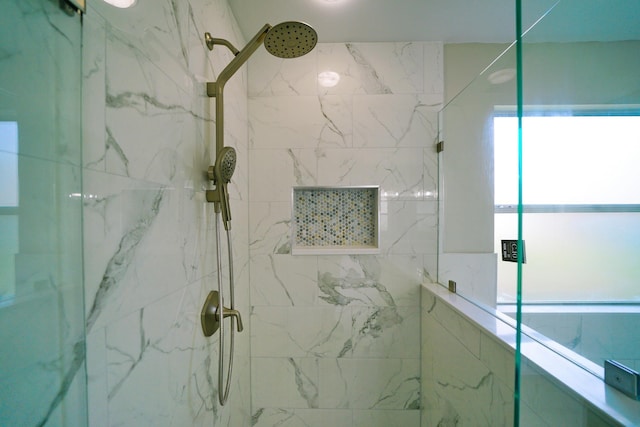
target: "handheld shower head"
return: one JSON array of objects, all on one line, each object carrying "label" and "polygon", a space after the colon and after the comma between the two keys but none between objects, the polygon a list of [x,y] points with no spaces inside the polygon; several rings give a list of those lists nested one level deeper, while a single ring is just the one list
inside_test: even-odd
[{"label": "handheld shower head", "polygon": [[230,181],[235,169],[236,163],[236,152],[234,148],[230,147],[223,147],[217,154],[214,168],[215,182],[217,187],[218,187],[222,218],[226,230],[230,230],[230,222],[231,218],[229,198],[227,187],[227,185]]}]

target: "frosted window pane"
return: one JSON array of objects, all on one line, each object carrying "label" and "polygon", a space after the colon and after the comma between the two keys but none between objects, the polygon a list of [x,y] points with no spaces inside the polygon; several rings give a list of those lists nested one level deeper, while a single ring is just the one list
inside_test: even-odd
[{"label": "frosted window pane", "polygon": [[18,206],[18,159],[17,155],[18,149],[18,127],[17,122],[0,122],[0,206],[9,207],[14,207]]},{"label": "frosted window pane", "polygon": [[[523,204],[639,204],[640,200],[640,166],[640,116],[540,116],[542,117],[523,117]],[[517,204],[517,117],[495,117],[494,121],[495,175],[495,204]]]},{"label": "frosted window pane", "polygon": [[[640,213],[542,213],[538,214],[525,214],[523,220],[523,236],[526,246],[526,262],[523,266],[523,300],[527,302],[573,302],[640,301],[640,263],[637,258],[640,253]],[[515,280],[517,263],[500,262],[498,273],[498,302],[514,302],[516,298]],[[517,226],[517,214],[496,214],[495,218],[496,248],[500,248],[500,239],[512,239]]]}]

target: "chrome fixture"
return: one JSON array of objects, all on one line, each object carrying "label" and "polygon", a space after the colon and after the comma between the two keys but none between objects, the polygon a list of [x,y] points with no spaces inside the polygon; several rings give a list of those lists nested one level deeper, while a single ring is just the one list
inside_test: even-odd
[{"label": "chrome fixture", "polygon": [[[214,164],[207,169],[208,178],[213,182],[214,188],[206,191],[206,201],[214,204],[216,219],[217,267],[218,291],[210,291],[201,312],[201,322],[204,335],[208,337],[219,330],[219,359],[218,394],[220,404],[224,406],[228,397],[233,364],[234,344],[234,336],[233,321],[237,321],[237,331],[241,332],[243,328],[240,313],[235,309],[234,294],[233,262],[230,236],[231,218],[227,185],[230,181],[236,166],[236,151],[231,147],[224,147],[223,104],[223,90],[226,83],[233,75],[250,57],[262,43],[271,55],[283,58],[295,58],[310,52],[317,43],[317,34],[314,29],[305,23],[291,21],[272,26],[266,23],[240,52],[227,40],[213,37],[209,32],[205,33],[204,40],[208,49],[212,51],[215,45],[222,45],[229,49],[235,56],[220,73],[216,82],[207,82],[206,89],[208,97],[215,97],[216,121],[216,159]],[[229,307],[224,306],[223,282],[219,219],[220,215],[226,231],[229,265]],[[230,336],[230,353],[228,365],[226,383],[223,379],[224,375],[224,339],[225,329],[223,319],[231,317],[232,326]]]}]

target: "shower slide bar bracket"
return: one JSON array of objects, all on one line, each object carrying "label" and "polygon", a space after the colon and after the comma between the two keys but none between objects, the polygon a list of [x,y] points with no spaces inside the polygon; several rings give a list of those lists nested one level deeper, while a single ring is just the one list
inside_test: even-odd
[{"label": "shower slide bar bracket", "polygon": [[[219,313],[219,293],[216,291],[211,291],[207,297],[201,313],[201,323],[204,335],[207,337],[211,336],[219,329],[221,320]],[[223,319],[229,317],[235,318],[237,323],[237,331],[242,333],[243,325],[240,313],[236,310],[230,309],[226,307],[222,307]]]}]

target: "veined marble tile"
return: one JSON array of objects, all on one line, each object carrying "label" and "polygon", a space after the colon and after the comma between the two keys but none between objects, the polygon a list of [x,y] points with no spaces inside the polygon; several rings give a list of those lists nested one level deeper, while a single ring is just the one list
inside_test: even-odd
[{"label": "veined marble tile", "polygon": [[250,252],[251,256],[274,254],[290,254],[291,250],[291,206],[291,202],[250,202],[249,207],[251,213],[249,224],[251,238],[249,244]]},{"label": "veined marble tile", "polygon": [[[524,312],[522,315],[522,323],[530,327],[543,335],[576,352],[582,354],[583,340],[583,318],[582,314],[576,313],[528,313]],[[603,330],[608,331],[607,335],[611,334],[612,330],[608,324]]]},{"label": "veined marble tile", "polygon": [[288,255],[265,254],[252,257],[251,262],[251,306],[294,306],[301,307],[312,306],[316,304],[318,291],[317,282],[317,258],[313,256],[299,257],[292,257]]},{"label": "veined marble tile", "polygon": [[358,148],[375,147],[424,147],[431,146],[437,135],[437,111],[441,106],[440,96],[434,95],[423,95],[409,94],[393,95],[356,95],[353,99],[354,141],[353,145]]},{"label": "veined marble tile", "polygon": [[[98,15],[89,13],[83,17],[83,47],[82,51],[83,69],[83,127],[83,164],[85,168],[105,171],[105,107],[104,103],[106,98],[106,61],[105,42],[106,33],[104,20]],[[88,10],[92,9],[91,2]]]},{"label": "veined marble tile", "polygon": [[191,192],[165,189],[144,183],[118,178],[107,182],[98,175],[87,174],[88,184],[85,189],[92,197],[85,200],[85,242],[87,328],[91,329],[97,323],[103,325],[144,306],[213,270],[213,254],[215,249],[210,236],[201,233],[208,228],[199,210],[183,200],[191,198]]},{"label": "veined marble tile", "polygon": [[[422,196],[423,196],[425,200],[438,200],[439,195],[438,191],[438,155],[436,151],[437,135],[434,135],[434,139],[432,143],[427,144],[423,151],[424,159],[424,164],[423,168],[424,176]],[[417,194],[418,197],[421,194]]]},{"label": "veined marble tile", "polygon": [[302,57],[290,59],[277,58],[269,53],[264,49],[258,49],[252,56],[248,63],[249,74],[248,93],[249,97],[266,97],[288,95],[300,96],[307,95],[317,95],[317,48]]},{"label": "veined marble tile", "polygon": [[299,96],[293,97],[279,96],[277,97],[254,97],[249,100],[250,122],[250,141],[251,147],[258,150],[265,148],[278,148],[285,149],[325,147],[348,147],[352,146],[353,132],[351,98],[339,96]]},{"label": "veined marble tile", "polygon": [[390,199],[411,200],[415,199],[415,194],[423,192],[423,154],[421,148],[400,148],[396,149],[386,148],[363,148],[359,149],[318,149],[318,174],[317,179],[318,185],[326,185],[330,186],[339,185],[379,185],[382,199]]},{"label": "veined marble tile", "polygon": [[334,307],[306,307],[302,308],[292,307],[253,307],[251,318],[252,330],[252,342],[251,349],[253,357],[339,357],[350,356],[352,331],[352,314],[350,308]]},{"label": "veined marble tile", "polygon": [[320,359],[320,407],[327,408],[374,409],[420,409],[420,364],[419,359]]},{"label": "veined marble tile", "polygon": [[352,410],[312,409],[296,409],[274,408],[260,408],[255,410],[252,417],[253,427],[324,427],[328,426],[337,427],[352,427]]},{"label": "veined marble tile", "polygon": [[[188,27],[189,33],[187,54],[189,61],[189,69],[195,84],[201,84],[208,81],[215,81],[218,75],[233,58],[232,52],[223,46],[214,47],[214,51],[209,51],[205,44],[204,33],[209,32],[215,37],[228,39],[237,49],[241,50],[245,45],[245,40],[227,1],[214,0],[216,1],[196,1],[188,2],[189,23]],[[236,73],[230,83],[240,80],[246,88],[246,66]]]},{"label": "veined marble tile", "polygon": [[383,251],[390,254],[435,254],[437,249],[437,202],[431,201],[412,201],[390,200],[381,202],[381,239]]},{"label": "veined marble tile", "polygon": [[132,52],[144,57],[169,76],[174,78],[174,83],[182,85],[189,83],[183,77],[187,75],[188,65],[188,45],[189,11],[186,3],[174,4],[167,1],[159,3],[136,5],[136,8],[120,9],[107,4],[97,2],[93,4],[93,11],[103,17],[109,24],[109,31],[112,37],[116,37],[129,46]]},{"label": "veined marble tile", "polygon": [[471,425],[510,425],[512,416],[513,396],[512,391],[485,365],[459,341],[439,324],[433,320],[427,320],[428,331],[423,331],[423,338],[428,337],[428,342],[423,344],[423,354],[429,354],[429,359],[433,362],[432,371],[423,372],[423,381],[433,386],[423,388],[426,414],[430,425],[451,423],[455,421]]},{"label": "veined marble tile", "polygon": [[307,186],[316,184],[316,174],[317,162],[316,153],[311,149],[279,149],[275,150],[252,150],[250,154],[249,163],[251,170],[249,178],[249,201],[254,202],[261,202],[270,201],[290,203],[292,198],[292,187],[297,186]]},{"label": "veined marble tile", "polygon": [[460,343],[473,355],[480,360],[480,346],[481,334],[480,329],[469,321],[460,316],[447,305],[447,304],[436,298],[430,301],[423,310],[436,322],[448,331],[454,337],[461,337]]},{"label": "veined marble tile", "polygon": [[252,403],[254,408],[319,408],[319,370],[318,359],[310,358],[299,359],[295,358],[252,358],[251,368],[252,388]]},{"label": "veined marble tile", "polygon": [[440,95],[440,103],[444,102],[443,94],[444,94],[443,58],[443,42],[428,42],[423,43],[424,55],[424,93]]},{"label": "veined marble tile", "polygon": [[354,358],[399,358],[406,359],[413,358],[420,354],[420,307],[378,307],[374,308],[364,307],[352,308],[353,323],[352,350]]},{"label": "veined marble tile", "polygon": [[108,402],[107,363],[106,335],[104,328],[100,328],[87,335],[86,339],[87,357],[87,391],[90,398],[88,408],[88,413],[89,425],[96,427],[109,427]]},{"label": "veined marble tile", "polygon": [[107,344],[110,425],[119,424],[138,424],[169,425],[171,420],[182,420],[193,425],[201,425],[212,422],[212,418],[228,420],[244,413],[247,417],[248,399],[248,358],[236,356],[229,403],[239,414],[233,414],[219,406],[217,399],[218,388],[217,367],[217,344],[215,338],[205,338],[200,331],[199,317],[201,285],[196,283],[184,291],[169,296],[107,327]]},{"label": "veined marble tile", "polygon": [[411,410],[353,410],[353,427],[388,427],[392,426],[413,427],[420,427],[420,409],[415,409]]},{"label": "veined marble tile", "polygon": [[318,45],[318,72],[327,71],[337,72],[340,76],[339,84],[331,88],[318,88],[325,93],[334,94],[350,94],[354,93],[367,94],[414,93],[422,93],[424,73],[423,62],[423,48],[421,43],[330,43]]},{"label": "veined marble tile", "polygon": [[532,368],[530,362],[523,361],[521,370],[520,393],[521,399],[541,418],[549,425],[592,425],[584,422],[586,413],[585,409],[577,400],[560,389],[545,376],[541,375],[537,368]]},{"label": "veined marble tile", "polygon": [[[396,264],[397,258],[389,258],[369,255],[359,256],[327,256],[318,258],[318,280],[319,298],[322,302],[336,306],[375,306],[379,307],[414,306],[419,305],[419,287],[417,283],[417,276],[420,266],[411,262],[412,257],[407,257]],[[416,277],[411,277],[411,268],[415,268]]]}]

